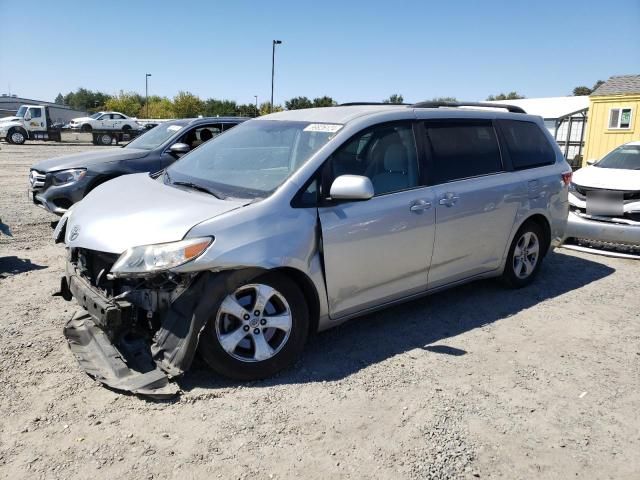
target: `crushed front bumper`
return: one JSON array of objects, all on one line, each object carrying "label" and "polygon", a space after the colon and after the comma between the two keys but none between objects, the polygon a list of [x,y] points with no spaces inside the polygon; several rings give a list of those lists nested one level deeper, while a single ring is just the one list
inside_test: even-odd
[{"label": "crushed front bumper", "polygon": [[612,256],[620,256],[626,258],[640,258],[640,222],[626,223],[618,222],[614,219],[590,216],[570,211],[568,217],[566,237],[563,247],[572,248],[578,247],[579,250],[585,250]]},{"label": "crushed front bumper", "polygon": [[132,309],[131,303],[124,301],[117,301],[107,298],[77,275],[66,276],[63,282],[63,291],[67,289],[84,309],[74,314],[64,327],[64,334],[68,341],[71,350],[81,367],[91,376],[102,383],[112,388],[158,399],[170,398],[179,392],[178,386],[169,382],[169,377],[154,361],[148,344],[139,338],[129,338],[125,336],[118,338],[115,345],[108,333],[112,328],[127,322]]}]

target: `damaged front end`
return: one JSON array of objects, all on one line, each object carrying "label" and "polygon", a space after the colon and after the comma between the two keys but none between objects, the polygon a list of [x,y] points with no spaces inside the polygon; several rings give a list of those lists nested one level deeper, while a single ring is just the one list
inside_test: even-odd
[{"label": "damaged front end", "polygon": [[117,278],[109,272],[119,256],[80,248],[69,248],[66,273],[61,288],[63,297],[69,301],[73,296],[84,310],[77,313],[67,322],[64,332],[71,349],[81,366],[88,374],[109,387],[155,398],[168,398],[178,393],[178,387],[169,381],[189,368],[197,348],[198,336],[204,325],[194,325],[191,316],[196,300],[197,285],[207,274],[175,274],[167,271],[139,278]]}]

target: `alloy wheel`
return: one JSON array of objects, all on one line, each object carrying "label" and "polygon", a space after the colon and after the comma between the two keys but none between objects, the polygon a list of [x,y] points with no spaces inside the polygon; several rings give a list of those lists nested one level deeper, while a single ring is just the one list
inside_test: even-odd
[{"label": "alloy wheel", "polygon": [[250,284],[241,287],[225,298],[221,304],[216,316],[215,327],[217,338],[221,346],[231,357],[244,362],[259,362],[267,360],[276,355],[286,344],[293,325],[291,308],[283,295],[271,286],[263,284]]},{"label": "alloy wheel", "polygon": [[534,232],[526,231],[522,235],[516,244],[513,255],[513,269],[516,276],[521,279],[525,279],[531,275],[534,271],[539,259],[540,243],[538,237]]}]

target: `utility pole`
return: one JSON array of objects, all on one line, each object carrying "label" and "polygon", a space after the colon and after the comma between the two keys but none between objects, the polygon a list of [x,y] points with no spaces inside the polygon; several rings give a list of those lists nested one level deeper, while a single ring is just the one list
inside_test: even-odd
[{"label": "utility pole", "polygon": [[283,44],[281,40],[273,40],[272,43],[272,75],[271,90],[271,94],[270,113],[273,112],[274,92],[274,77],[275,55],[275,46],[279,44]]},{"label": "utility pole", "polygon": [[145,80],[145,96],[146,110],[146,114],[147,120],[149,117],[149,113],[148,94],[148,78],[152,76],[150,73],[146,73]]}]

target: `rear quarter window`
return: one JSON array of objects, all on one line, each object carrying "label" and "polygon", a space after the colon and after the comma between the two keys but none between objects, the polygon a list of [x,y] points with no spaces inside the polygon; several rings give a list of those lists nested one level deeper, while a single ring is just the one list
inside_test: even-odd
[{"label": "rear quarter window", "polygon": [[519,170],[539,167],[555,163],[555,153],[547,138],[536,123],[527,121],[505,120],[500,120],[499,123],[510,159],[515,170]]}]

